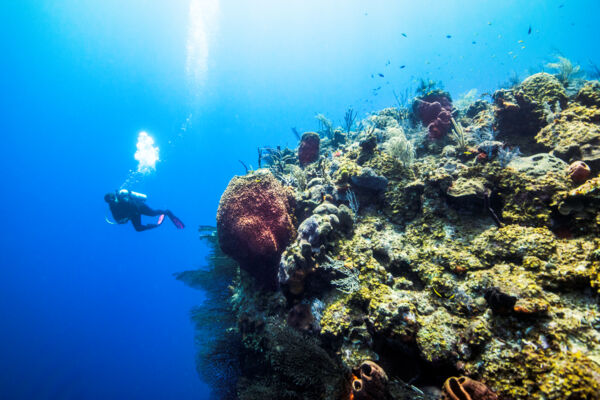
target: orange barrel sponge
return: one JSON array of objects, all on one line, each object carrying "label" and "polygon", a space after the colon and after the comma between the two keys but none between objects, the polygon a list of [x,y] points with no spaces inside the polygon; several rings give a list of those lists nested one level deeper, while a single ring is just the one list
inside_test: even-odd
[{"label": "orange barrel sponge", "polygon": [[350,398],[353,400],[386,400],[391,398],[388,388],[388,378],[384,370],[378,365],[371,361],[365,361],[358,367],[353,369],[353,372],[351,386],[351,394]]},{"label": "orange barrel sponge", "polygon": [[478,381],[477,381],[464,376],[460,377],[450,377],[445,382],[442,389],[442,400],[497,400],[498,396],[493,392],[484,384]]},{"label": "orange barrel sponge", "polygon": [[278,266],[282,252],[296,234],[293,222],[293,212],[295,205],[292,191],[285,187],[267,170],[260,170],[253,174],[244,176],[237,176],[232,179],[221,198],[217,214],[217,228],[221,250],[238,262],[240,267],[256,278],[258,284],[269,289],[275,289],[277,285],[277,276]]}]

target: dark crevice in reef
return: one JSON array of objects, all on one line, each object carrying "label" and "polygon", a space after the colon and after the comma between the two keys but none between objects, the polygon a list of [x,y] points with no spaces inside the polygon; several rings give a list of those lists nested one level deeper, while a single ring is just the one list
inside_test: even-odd
[{"label": "dark crevice in reef", "polygon": [[397,259],[389,263],[388,269],[387,269],[394,278],[402,278],[406,279],[411,282],[410,289],[419,291],[424,289],[425,285],[423,281],[419,277],[418,273],[413,270],[410,265],[406,260]]},{"label": "dark crevice in reef", "polygon": [[373,348],[381,357],[378,362],[390,377],[394,377],[408,383],[421,388],[431,386],[440,388],[448,376],[455,376],[459,375],[459,371],[454,367],[446,363],[434,364],[426,362],[421,358],[419,350],[415,343],[401,343],[397,341],[391,341],[383,335],[374,335]]}]

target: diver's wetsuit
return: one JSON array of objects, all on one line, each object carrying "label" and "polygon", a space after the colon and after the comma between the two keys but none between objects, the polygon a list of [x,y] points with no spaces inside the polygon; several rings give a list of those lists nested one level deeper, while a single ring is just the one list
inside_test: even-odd
[{"label": "diver's wetsuit", "polygon": [[141,203],[137,208],[137,212],[129,217],[135,230],[139,232],[149,229],[155,228],[159,226],[159,224],[152,224],[142,225],[141,220],[141,215],[152,216],[166,215],[172,218],[172,213],[168,210],[154,210],[145,204]]},{"label": "diver's wetsuit", "polygon": [[106,194],[105,199],[109,205],[113,217],[117,223],[122,224],[131,221],[134,228],[138,232],[158,227],[161,224],[149,224],[143,225],[141,222],[141,215],[152,216],[157,216],[164,215],[168,216],[179,229],[184,227],[183,223],[177,218],[173,214],[170,210],[154,210],[145,204],[145,196],[123,190],[113,194]]}]

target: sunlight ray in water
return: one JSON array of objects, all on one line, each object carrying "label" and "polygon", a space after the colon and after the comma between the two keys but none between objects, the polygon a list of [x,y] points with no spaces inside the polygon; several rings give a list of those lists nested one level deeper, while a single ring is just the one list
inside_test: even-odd
[{"label": "sunlight ray in water", "polygon": [[208,70],[209,44],[210,35],[213,34],[217,27],[217,19],[219,8],[219,4],[218,0],[191,0],[189,10],[188,36],[186,47],[186,75],[193,92],[204,83]]}]

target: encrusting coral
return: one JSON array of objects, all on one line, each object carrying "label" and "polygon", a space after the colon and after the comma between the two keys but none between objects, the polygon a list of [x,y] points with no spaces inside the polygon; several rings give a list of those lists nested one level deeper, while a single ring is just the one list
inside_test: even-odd
[{"label": "encrusting coral", "polygon": [[586,163],[596,175],[600,170],[600,83],[594,81],[587,83],[582,87],[573,101],[560,111],[554,114],[551,122],[537,133],[535,140],[546,150],[567,162],[582,161]]},{"label": "encrusting coral", "polygon": [[[600,133],[600,85],[588,81],[572,96],[555,76],[542,73],[529,77],[512,89],[496,91],[492,104],[480,99],[453,110],[450,95],[427,86],[413,103],[412,109],[385,109],[355,126],[351,123],[340,140],[334,140],[336,130],[332,125],[316,153],[302,157],[306,143],[300,142],[299,158],[288,157],[272,171],[258,170],[233,179],[222,198],[217,220],[221,248],[240,264],[241,270],[231,286],[230,302],[237,323],[235,329],[241,339],[240,374],[236,388],[239,399],[289,398],[294,399],[432,399],[489,400],[600,399],[600,176]],[[454,120],[455,138],[447,135]]]},{"label": "encrusting coral", "polygon": [[548,122],[548,109],[552,112],[563,109],[566,105],[568,99],[563,86],[554,76],[546,73],[538,73],[527,78],[514,89],[502,89],[494,93],[495,115],[495,126],[498,133],[498,139],[519,147],[523,151],[529,154],[535,153],[543,148],[534,141],[535,136]]}]

